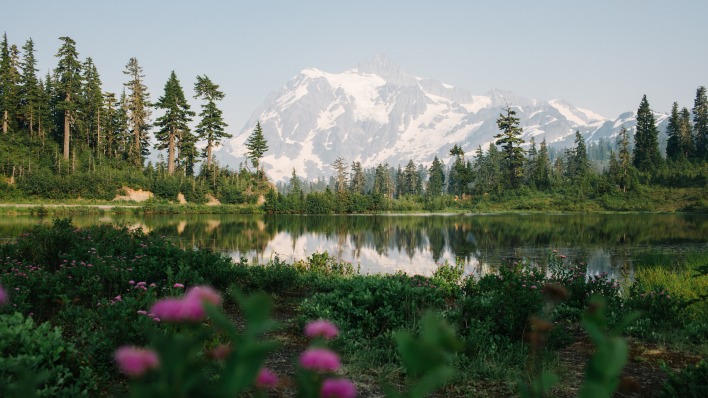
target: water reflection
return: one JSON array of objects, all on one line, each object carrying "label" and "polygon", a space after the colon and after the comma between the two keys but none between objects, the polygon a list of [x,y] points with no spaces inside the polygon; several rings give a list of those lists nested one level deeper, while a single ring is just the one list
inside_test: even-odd
[{"label": "water reflection", "polygon": [[[460,261],[464,264],[468,273],[480,274],[495,268],[506,258],[541,262],[549,249],[558,249],[570,259],[587,262],[591,273],[606,272],[617,277],[620,271],[629,269],[636,252],[650,250],[669,251],[678,255],[688,250],[708,250],[708,215],[634,215],[399,215],[317,216],[280,215],[276,216],[229,215],[88,216],[73,217],[75,225],[84,226],[105,222],[124,224],[168,237],[183,247],[203,247],[227,253],[235,259],[244,257],[253,262],[264,262],[276,256],[288,262],[307,257],[317,251],[325,251],[345,261],[360,265],[362,272],[371,273],[403,271],[430,275],[438,263]],[[0,218],[0,239],[17,236],[38,222],[50,222],[50,220],[26,216]]]}]

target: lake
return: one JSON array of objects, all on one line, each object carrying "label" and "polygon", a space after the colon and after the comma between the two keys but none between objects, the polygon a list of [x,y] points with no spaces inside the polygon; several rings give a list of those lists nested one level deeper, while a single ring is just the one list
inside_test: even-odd
[{"label": "lake", "polygon": [[[305,258],[318,251],[326,251],[331,255],[360,267],[361,273],[393,273],[400,270],[412,274],[431,275],[437,263],[461,261],[469,274],[482,274],[494,269],[507,260],[543,261],[549,250],[557,250],[571,261],[587,262],[590,273],[606,272],[615,277],[624,272],[631,273],[634,260],[643,253],[654,251],[669,253],[679,262],[683,254],[693,251],[708,251],[708,215],[654,214],[574,214],[568,215],[536,214],[456,215],[151,215],[72,216],[73,223],[79,227],[102,223],[115,223],[136,227],[164,236],[184,248],[202,247],[225,253],[237,260],[243,257],[252,262],[264,263],[276,256],[287,262]],[[9,241],[41,222],[50,223],[52,219],[35,216],[1,216],[0,221],[0,241]]]}]

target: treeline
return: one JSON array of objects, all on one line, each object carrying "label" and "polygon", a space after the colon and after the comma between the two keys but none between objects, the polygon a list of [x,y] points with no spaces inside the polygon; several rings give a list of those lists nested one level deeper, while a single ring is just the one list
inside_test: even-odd
[{"label": "treeline", "polygon": [[[2,131],[0,137],[0,197],[81,198],[112,199],[122,186],[152,190],[159,197],[175,200],[177,190],[197,202],[204,201],[204,194],[209,193],[226,203],[242,203],[265,182],[250,173],[222,168],[213,160],[213,149],[230,135],[218,104],[226,96],[208,76],[196,76],[194,84],[195,99],[200,100],[200,114],[192,110],[174,70],[166,81],[163,94],[153,103],[144,81],[143,69],[136,58],[130,58],[123,71],[126,79],[122,92],[104,92],[98,70],[91,57],[80,59],[75,41],[69,37],[60,37],[61,44],[56,54],[57,64],[46,76],[39,76],[33,41],[29,38],[20,50],[17,45],[9,43],[5,33],[0,44],[0,114]],[[267,148],[260,131],[255,132],[249,143],[249,155],[257,169],[258,160]],[[166,151],[166,160],[161,157],[157,164],[145,163],[151,150]],[[150,147],[149,132],[154,132],[155,144]],[[197,141],[204,142],[203,150],[197,150]],[[153,110],[162,115],[152,119]],[[190,126],[193,119],[196,125],[193,131]]]},{"label": "treeline", "polygon": [[603,199],[615,196],[641,196],[644,201],[653,187],[705,188],[708,183],[708,138],[708,101],[705,87],[698,87],[692,113],[686,108],[679,112],[676,102],[667,127],[668,140],[664,157],[660,152],[657,124],[646,97],[642,98],[637,114],[637,125],[633,133],[623,126],[614,146],[603,140],[589,149],[582,134],[576,131],[574,146],[559,153],[551,149],[544,140],[538,145],[532,137],[527,149],[523,149],[522,128],[512,106],[504,109],[497,120],[500,133],[486,151],[479,146],[471,160],[457,144],[448,152],[452,159],[448,168],[437,156],[428,168],[410,161],[403,167],[394,168],[387,164],[379,164],[376,168],[362,169],[361,162],[353,162],[350,166],[340,157],[332,164],[334,173],[327,184],[323,179],[308,183],[301,180],[294,169],[289,184],[279,184],[279,192],[272,190],[267,196],[266,211],[272,213],[353,213],[383,211],[439,210],[446,208],[467,208],[480,202],[528,194],[560,194],[569,201]]}]

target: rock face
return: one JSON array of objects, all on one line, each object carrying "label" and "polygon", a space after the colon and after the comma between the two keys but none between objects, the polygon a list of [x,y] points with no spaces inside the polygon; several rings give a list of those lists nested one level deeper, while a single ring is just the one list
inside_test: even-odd
[{"label": "rock face", "polygon": [[147,200],[153,198],[153,193],[149,191],[138,190],[134,190],[128,187],[122,187],[121,191],[125,193],[124,195],[118,195],[112,200],[117,201],[127,201],[142,202]]},{"label": "rock face", "polygon": [[495,121],[504,108],[510,107],[515,111],[524,131],[523,137],[528,143],[533,136],[538,144],[544,139],[552,146],[571,146],[576,130],[591,140],[614,137],[625,122],[628,128],[634,125],[634,114],[622,114],[615,122],[590,111],[576,107],[560,99],[545,101],[520,97],[510,92],[493,90],[483,95],[473,95],[465,89],[455,87],[430,79],[413,76],[383,56],[378,56],[342,73],[329,73],[313,68],[303,70],[276,93],[270,96],[254,113],[243,129],[216,152],[220,161],[234,167],[245,162],[245,142],[259,120],[270,149],[261,161],[271,179],[277,181],[289,178],[294,168],[299,176],[310,178],[332,174],[332,164],[339,156],[347,162],[360,161],[364,167],[373,167],[380,163],[388,163],[393,166],[402,165],[411,160],[428,165],[436,155],[447,162],[450,158],[449,151],[454,145],[460,145],[469,156],[480,146],[486,149],[499,131]]}]

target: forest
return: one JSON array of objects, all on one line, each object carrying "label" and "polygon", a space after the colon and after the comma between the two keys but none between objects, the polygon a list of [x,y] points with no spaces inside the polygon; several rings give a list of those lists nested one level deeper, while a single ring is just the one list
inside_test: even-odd
[{"label": "forest", "polygon": [[[705,86],[698,87],[692,109],[674,104],[668,122],[665,142],[661,142],[656,120],[645,95],[638,106],[636,128],[623,128],[616,141],[601,140],[588,145],[577,131],[573,148],[559,149],[543,142],[523,142],[523,130],[512,106],[500,110],[494,144],[467,155],[459,144],[451,147],[448,159],[435,158],[429,166],[411,161],[404,165],[381,164],[367,169],[359,162],[338,158],[332,165],[332,176],[306,182],[294,170],[288,182],[269,183],[261,159],[269,148],[258,123],[243,149],[251,163],[233,170],[214,159],[213,150],[231,136],[218,103],[226,96],[207,75],[195,76],[194,88],[201,112],[193,111],[175,72],[171,73],[160,96],[154,101],[144,83],[144,72],[137,59],[131,57],[125,66],[125,84],[121,93],[103,92],[100,74],[91,58],[81,59],[74,39],[61,36],[54,69],[40,77],[32,38],[21,47],[9,43],[5,33],[0,46],[0,114],[3,123],[0,138],[0,200],[17,203],[26,200],[111,200],[125,188],[150,190],[158,201],[175,202],[180,192],[189,203],[204,203],[211,197],[223,204],[254,204],[264,195],[266,213],[361,213],[385,211],[494,210],[637,210],[704,211],[708,206],[705,190],[708,179],[708,103]],[[151,151],[159,151],[158,161],[146,161]]]}]

